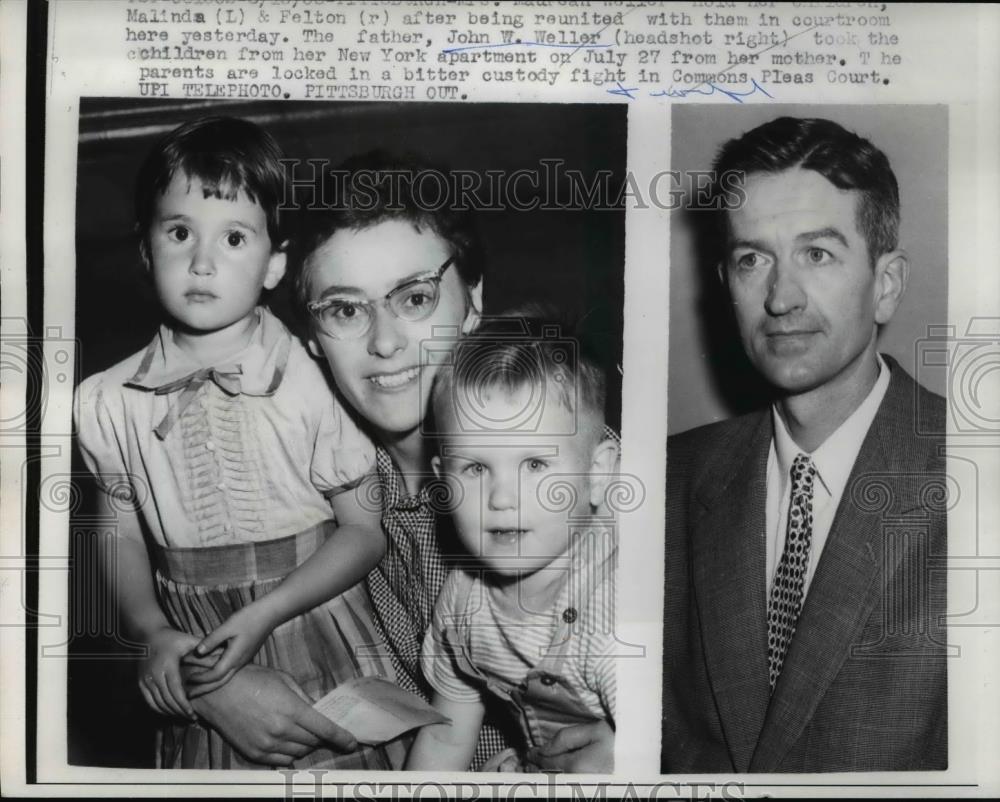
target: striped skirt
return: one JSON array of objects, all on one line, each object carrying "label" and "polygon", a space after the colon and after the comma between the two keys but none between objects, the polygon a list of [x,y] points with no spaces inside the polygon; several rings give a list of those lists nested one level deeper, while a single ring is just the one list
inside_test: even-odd
[{"label": "striped skirt", "polygon": [[[305,532],[272,541],[201,548],[156,548],[153,555],[158,595],[166,615],[175,628],[202,637],[224,622],[231,614],[272,590],[290,572],[307,559],[333,529],[333,524],[321,524]],[[375,630],[367,588],[363,582],[339,596],[277,627],[255,656],[254,663],[288,672],[314,702],[344,681],[361,676],[381,676],[394,681],[395,677],[386,648]],[[170,723],[159,732],[157,765],[164,768],[259,769],[270,767],[246,759],[212,729],[199,723]],[[407,747],[399,740],[379,747],[362,747],[348,755],[321,748],[294,762],[295,768],[392,770],[401,768]]]}]

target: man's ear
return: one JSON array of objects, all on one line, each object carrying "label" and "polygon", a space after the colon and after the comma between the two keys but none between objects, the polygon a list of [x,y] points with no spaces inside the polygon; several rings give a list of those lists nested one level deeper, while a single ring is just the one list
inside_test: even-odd
[{"label": "man's ear", "polygon": [[907,287],[909,272],[909,265],[906,253],[901,250],[895,250],[882,255],[877,261],[875,267],[875,320],[877,324],[884,324],[889,322],[896,310]]},{"label": "man's ear", "polygon": [[268,290],[274,289],[284,276],[286,271],[287,263],[287,253],[288,241],[286,240],[270,255],[267,271],[264,278],[263,287]]},{"label": "man's ear", "polygon": [[599,507],[604,504],[607,488],[618,472],[620,449],[618,442],[609,438],[602,440],[593,448],[589,473],[589,500],[592,507]]},{"label": "man's ear", "polygon": [[431,466],[435,475],[439,480],[442,476],[442,465],[441,460],[439,456],[436,455],[431,458]]},{"label": "man's ear", "polygon": [[482,303],[483,281],[481,278],[479,283],[474,287],[468,289],[468,294],[470,305],[462,326],[462,333],[467,334],[474,330],[478,324],[481,317],[482,309]]}]

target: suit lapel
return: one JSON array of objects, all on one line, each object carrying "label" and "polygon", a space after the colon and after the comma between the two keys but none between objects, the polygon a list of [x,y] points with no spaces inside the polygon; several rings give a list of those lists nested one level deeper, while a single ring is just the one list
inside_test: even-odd
[{"label": "suit lapel", "polygon": [[[768,710],[761,737],[751,764],[751,771],[775,771],[802,733],[855,644],[860,642],[861,632],[879,601],[882,583],[876,582],[883,553],[885,505],[881,503],[883,495],[892,498],[893,505],[909,505],[909,489],[892,480],[899,468],[889,462],[886,455],[899,452],[898,422],[906,412],[908,379],[895,364],[888,392],[862,445],[841,500]],[[865,477],[878,483],[868,485]]]},{"label": "suit lapel", "polygon": [[[733,439],[727,455],[709,470],[696,492],[699,518],[692,524],[692,570],[707,669],[719,715],[736,771],[747,771],[763,724],[769,696],[767,657],[765,553],[766,467],[771,438],[770,412],[755,416]],[[732,454],[741,457],[734,461],[728,459]]]}]

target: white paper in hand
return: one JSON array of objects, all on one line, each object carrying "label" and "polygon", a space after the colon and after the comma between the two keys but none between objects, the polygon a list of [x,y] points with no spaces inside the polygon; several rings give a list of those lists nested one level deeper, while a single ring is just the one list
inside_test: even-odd
[{"label": "white paper in hand", "polygon": [[448,722],[448,718],[443,716],[420,697],[386,680],[376,677],[362,677],[345,682],[316,702],[314,708],[343,728],[347,730],[362,744],[376,745],[392,739],[411,729],[429,724]]}]

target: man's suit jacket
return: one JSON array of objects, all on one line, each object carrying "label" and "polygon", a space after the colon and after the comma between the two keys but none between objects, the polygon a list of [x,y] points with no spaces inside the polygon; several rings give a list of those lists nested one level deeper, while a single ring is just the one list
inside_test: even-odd
[{"label": "man's suit jacket", "polygon": [[766,463],[773,432],[769,409],[671,437],[668,444],[662,772],[800,772],[941,769],[947,768],[947,705],[945,613],[946,500],[943,451],[945,424],[944,400],[919,386],[890,358],[884,357],[891,370],[890,386],[859,452],[813,579],[773,696],[768,681],[765,556]]}]

